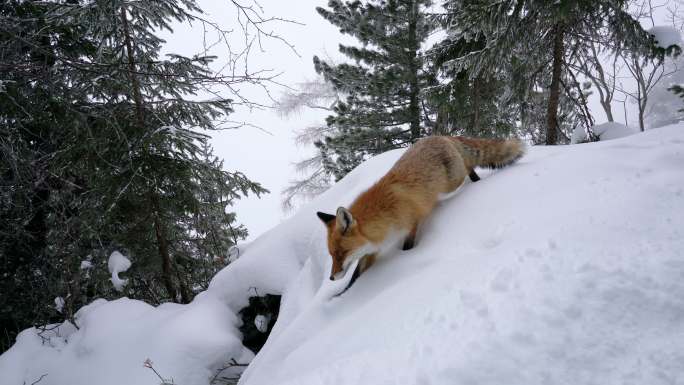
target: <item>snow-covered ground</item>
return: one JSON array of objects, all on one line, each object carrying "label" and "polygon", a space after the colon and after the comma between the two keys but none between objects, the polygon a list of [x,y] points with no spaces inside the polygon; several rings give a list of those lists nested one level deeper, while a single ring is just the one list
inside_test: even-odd
[{"label": "snow-covered ground", "polygon": [[[604,123],[592,126],[592,133],[598,137],[599,141],[611,140],[632,135],[638,132],[638,129],[633,128],[617,122],[606,122]],[[572,132],[571,143],[575,144],[583,142],[587,140],[587,135],[583,127],[578,127]]]},{"label": "snow-covered ground", "polygon": [[157,384],[161,381],[142,362],[149,357],[162,376],[180,385],[207,384],[215,371],[232,358],[244,363],[253,357],[240,343],[236,313],[253,293],[284,293],[279,318],[267,343],[243,374],[241,384],[660,384],[684,384],[684,125],[674,125],[614,140],[570,146],[535,147],[517,164],[495,172],[481,171],[482,181],[466,184],[456,196],[442,203],[421,230],[416,247],[379,261],[346,292],[336,297],[346,280],[329,281],[330,260],[324,242],[325,229],[314,213],[319,210],[329,212],[348,203],[388,169],[402,153],[396,150],[369,160],[290,219],[243,248],[241,257],[215,277],[209,289],[188,305],[167,304],[155,308],[133,300],[98,301],[82,309],[77,320],[78,330],[67,324],[40,337],[33,328],[23,332],[14,347],[0,357],[0,385],[30,384],[45,374],[40,385]]}]

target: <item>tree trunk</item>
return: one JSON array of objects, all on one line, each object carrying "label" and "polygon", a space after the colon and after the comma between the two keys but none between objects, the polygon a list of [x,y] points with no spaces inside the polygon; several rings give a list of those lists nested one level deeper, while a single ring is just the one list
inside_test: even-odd
[{"label": "tree trunk", "polygon": [[420,91],[419,87],[417,58],[419,47],[419,43],[417,40],[417,29],[418,7],[417,1],[413,1],[409,23],[408,38],[410,46],[409,49],[409,61],[410,77],[409,81],[410,93],[410,101],[409,106],[411,142],[416,142],[420,137],[420,119],[419,96]]},{"label": "tree trunk", "polygon": [[140,87],[136,74],[136,70],[131,38],[127,20],[126,11],[125,7],[122,6],[121,10],[122,28],[123,26],[124,39],[126,47],[129,71],[129,78],[131,82],[134,102],[135,103],[137,119],[141,129],[144,127],[144,118],[142,105],[143,105]]},{"label": "tree trunk", "polygon": [[480,128],[480,105],[481,101],[480,90],[482,79],[479,75],[473,80],[472,99],[473,97],[473,113],[471,123],[471,128],[472,132],[479,134]]},{"label": "tree trunk", "polygon": [[610,102],[607,102],[601,101],[601,104],[603,108],[607,118],[608,122],[614,122],[614,118],[612,112],[612,108]]},{"label": "tree trunk", "polygon": [[646,98],[645,94],[639,102],[639,123],[640,131],[643,132],[645,131],[645,127],[644,120],[645,110],[647,103],[647,96]]},{"label": "tree trunk", "polygon": [[76,325],[74,315],[78,306],[84,304],[81,302],[80,273],[80,261],[72,254],[66,258],[68,264],[67,275],[69,280],[67,284],[67,295],[65,299],[65,305],[63,311],[64,317]]},{"label": "tree trunk", "polygon": [[173,273],[172,268],[172,263],[168,248],[166,237],[159,218],[158,200],[155,195],[152,195],[152,206],[154,218],[154,223],[155,233],[158,249],[162,264],[162,280],[170,297],[173,302],[177,302],[177,292],[172,277]]},{"label": "tree trunk", "polygon": [[[152,191],[150,191],[150,198],[152,206],[152,213],[154,220],[155,237],[162,266],[162,280],[167,291],[172,301],[177,302],[177,291],[173,282],[173,271],[167,238],[160,219],[160,213],[159,200],[157,195],[156,186],[152,186]],[[132,41],[128,24],[125,7],[121,7],[121,18],[128,62],[129,75],[139,128],[144,131],[145,126],[143,101],[139,83],[136,74],[136,69]]]},{"label": "tree trunk", "polygon": [[558,122],[557,117],[560,93],[560,84],[564,50],[563,43],[564,32],[562,25],[559,24],[554,27],[553,36],[553,56],[552,79],[549,93],[549,97],[547,113],[547,122],[546,145],[557,145],[557,140]]},{"label": "tree trunk", "polygon": [[191,292],[184,279],[181,275],[177,265],[176,266],[176,275],[178,279],[179,283],[179,291],[181,298],[181,302],[186,304],[191,302],[192,297]]},{"label": "tree trunk", "polygon": [[437,113],[436,121],[435,122],[435,126],[433,130],[432,135],[449,135],[448,120],[448,112],[446,112],[444,108],[440,108]]},{"label": "tree trunk", "polygon": [[648,87],[645,80],[643,76],[642,77],[643,72],[642,68],[638,60],[634,60],[637,64],[636,68],[638,72],[637,81],[638,85],[637,90],[638,117],[640,130],[642,133],[645,129],[644,121],[645,109],[647,105],[648,91]]},{"label": "tree trunk", "polygon": [[[606,78],[606,74],[604,70],[601,62],[599,59],[599,55],[594,42],[590,42],[590,46],[595,69],[599,78],[591,77],[595,84],[600,96],[600,102],[607,118],[608,122],[614,122],[611,103],[614,95],[615,85],[615,77],[612,78],[612,82]],[[613,74],[615,74],[617,55],[615,55],[612,64]]]}]

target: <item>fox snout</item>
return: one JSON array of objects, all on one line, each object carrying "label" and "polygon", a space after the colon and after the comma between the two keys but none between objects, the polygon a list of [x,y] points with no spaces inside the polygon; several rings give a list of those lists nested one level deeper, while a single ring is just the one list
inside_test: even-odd
[{"label": "fox snout", "polygon": [[344,275],[344,269],[342,264],[337,262],[334,258],[333,260],[333,264],[330,276],[330,280],[333,281],[340,278]]}]

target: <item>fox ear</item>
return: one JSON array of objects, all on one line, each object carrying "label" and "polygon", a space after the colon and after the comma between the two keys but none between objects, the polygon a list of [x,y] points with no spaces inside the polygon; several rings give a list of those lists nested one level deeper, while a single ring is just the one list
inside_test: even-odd
[{"label": "fox ear", "polygon": [[320,220],[325,224],[327,225],[331,223],[331,221],[335,220],[337,216],[321,212],[317,212],[317,215]]},{"label": "fox ear", "polygon": [[344,234],[349,228],[352,224],[354,220],[351,213],[347,209],[343,207],[339,207],[336,214],[337,226],[340,231]]}]

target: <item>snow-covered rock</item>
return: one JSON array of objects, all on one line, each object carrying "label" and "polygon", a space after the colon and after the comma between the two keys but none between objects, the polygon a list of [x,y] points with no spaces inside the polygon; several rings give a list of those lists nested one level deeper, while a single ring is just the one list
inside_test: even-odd
[{"label": "snow-covered rock", "polygon": [[[640,131],[623,124],[615,122],[608,122],[592,126],[593,133],[598,137],[600,141],[611,140],[635,134]],[[571,139],[571,143],[574,144],[581,143],[587,139],[586,133],[583,127],[577,127],[573,132]]]},{"label": "snow-covered rock", "polygon": [[27,328],[8,352],[0,356],[0,385],[30,384],[45,373],[40,385],[154,384],[160,381],[143,363],[149,357],[163,377],[182,385],[207,384],[217,369],[233,358],[242,363],[253,357],[240,343],[238,312],[253,294],[283,294],[279,317],[266,344],[244,373],[240,384],[647,384],[651,385],[684,383],[684,214],[684,125],[674,125],[615,140],[571,146],[534,147],[516,165],[493,172],[481,171],[482,181],[466,184],[455,197],[442,202],[420,231],[416,247],[379,261],[339,297],[346,280],[328,281],[330,262],[325,243],[325,229],[314,214],[347,204],[391,167],[402,151],[392,151],[369,160],[291,218],[242,249],[240,258],[216,275],[209,288],[188,305],[166,304],[155,308],[135,300],[97,301],[80,310],[76,320],[79,330],[67,323],[58,335]]}]

